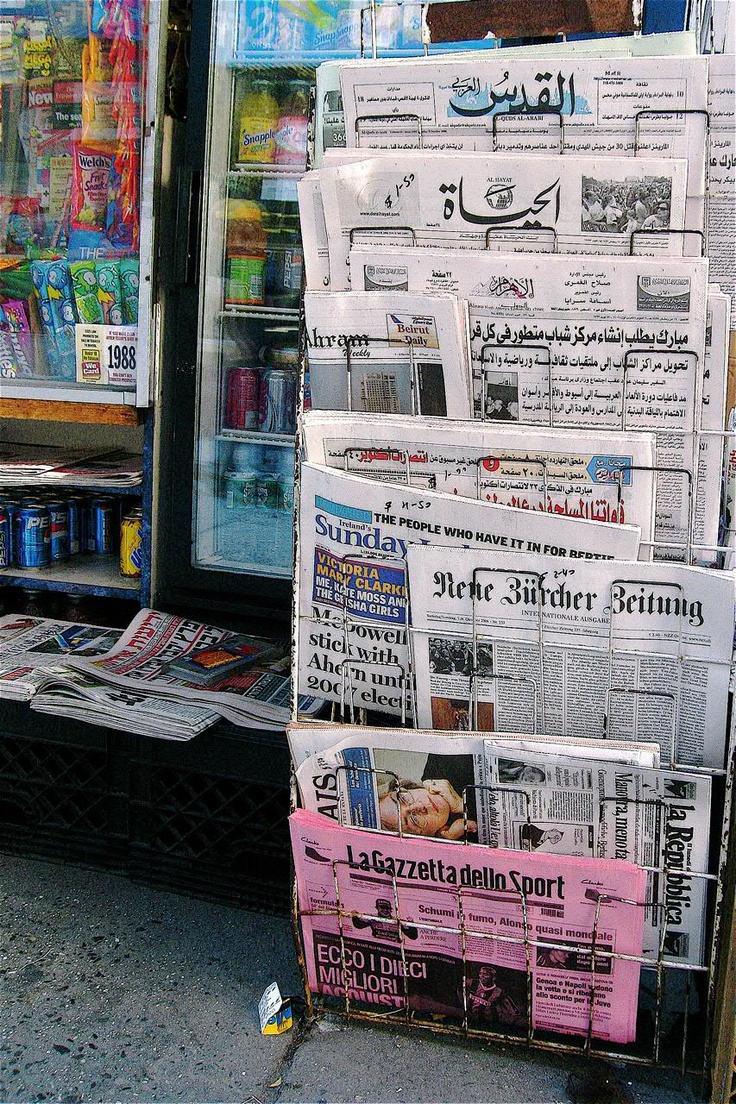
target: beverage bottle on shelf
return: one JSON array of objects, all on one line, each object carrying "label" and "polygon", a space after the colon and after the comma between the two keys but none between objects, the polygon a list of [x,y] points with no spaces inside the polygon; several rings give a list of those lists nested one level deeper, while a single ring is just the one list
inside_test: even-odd
[{"label": "beverage bottle on shelf", "polygon": [[293,552],[294,512],[294,457],[291,449],[280,449],[279,453],[278,472],[279,494],[278,515],[276,541],[276,562],[288,567],[292,561]]},{"label": "beverage bottle on shelf", "polygon": [[258,530],[260,522],[260,514],[258,498],[260,474],[260,451],[251,447],[247,456],[236,455],[237,445],[231,457],[231,466],[224,474],[224,508],[221,512],[220,544],[222,553],[228,558],[241,562],[259,562]]},{"label": "beverage bottle on shelf", "polygon": [[298,309],[301,295],[303,268],[303,250],[300,237],[298,216],[283,215],[279,220],[277,229],[269,237],[270,257],[267,261],[266,270],[266,303],[272,306],[291,309]]},{"label": "beverage bottle on shelf", "polygon": [[308,120],[309,116],[310,84],[307,80],[293,80],[288,83],[285,98],[277,122],[275,137],[275,163],[300,169],[305,169],[306,165]]},{"label": "beverage bottle on shelf", "polygon": [[227,305],[263,305],[267,239],[261,211],[258,204],[251,200],[229,199],[227,208],[225,299]]},{"label": "beverage bottle on shelf", "polygon": [[270,164],[274,162],[276,150],[275,136],[280,116],[279,104],[274,92],[274,82],[264,79],[256,79],[252,83],[244,98],[239,120],[237,159],[237,164]]}]

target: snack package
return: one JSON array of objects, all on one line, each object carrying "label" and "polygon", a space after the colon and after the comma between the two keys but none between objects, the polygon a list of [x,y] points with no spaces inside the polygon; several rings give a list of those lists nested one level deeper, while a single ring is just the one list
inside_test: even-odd
[{"label": "snack package", "polygon": [[[60,379],[71,380],[76,378],[76,360],[73,313],[71,302],[71,288],[66,292],[68,281],[68,266],[66,261],[32,261],[31,273],[40,313],[42,330],[45,338],[45,347],[51,376]],[[71,322],[66,320],[71,311]]]},{"label": "snack package", "polygon": [[77,316],[80,322],[103,325],[105,320],[101,302],[98,296],[98,284],[94,261],[77,261],[70,264],[70,269],[72,288]]},{"label": "snack package", "polygon": [[137,324],[138,320],[139,288],[139,258],[125,258],[119,262],[119,274],[122,298],[123,324]]},{"label": "snack package", "polygon": [[42,244],[43,240],[44,227],[38,199],[25,196],[13,199],[6,223],[6,250],[8,254],[24,255],[30,246],[38,246]]},{"label": "snack package", "polygon": [[80,141],[72,143],[72,178],[70,224],[72,230],[78,230],[104,233],[107,219],[108,193],[113,156],[110,145]]},{"label": "snack package", "polygon": [[95,261],[95,270],[98,287],[98,296],[102,309],[105,324],[115,326],[122,325],[123,319],[122,297],[120,283],[119,262],[112,260]]},{"label": "snack package", "polygon": [[138,179],[139,161],[136,144],[129,142],[123,144],[114,160],[111,172],[106,228],[107,237],[113,247],[121,252],[128,253],[136,251],[139,243],[139,227],[138,206],[139,190]]},{"label": "snack package", "polygon": [[0,329],[9,335],[10,342],[18,365],[19,375],[29,377],[33,375],[33,363],[32,340],[29,322],[25,303],[19,300],[8,300],[0,306]]}]

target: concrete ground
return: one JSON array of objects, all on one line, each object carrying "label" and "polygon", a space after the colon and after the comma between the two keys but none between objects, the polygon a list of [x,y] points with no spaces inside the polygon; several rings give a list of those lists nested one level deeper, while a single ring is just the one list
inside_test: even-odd
[{"label": "concrete ground", "polygon": [[300,995],[301,987],[289,922],[145,887],[116,875],[0,855],[0,1099],[3,1103],[41,1101],[69,1104],[185,1101],[198,1104],[383,1104],[412,1101],[421,1104],[595,1104],[689,1104],[702,1099],[697,1083],[664,1071],[618,1067],[619,1084],[598,1085],[595,1091],[568,1088],[568,1078],[590,1070],[581,1059],[492,1044],[476,1043],[325,1017],[308,1026],[300,1016],[293,1030],[280,1036],[261,1036],[256,1008],[262,991],[275,979],[284,994]]}]

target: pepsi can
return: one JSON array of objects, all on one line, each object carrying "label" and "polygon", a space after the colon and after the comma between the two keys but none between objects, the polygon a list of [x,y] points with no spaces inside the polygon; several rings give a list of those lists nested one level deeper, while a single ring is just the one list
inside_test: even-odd
[{"label": "pepsi can", "polygon": [[90,508],[90,530],[88,536],[88,550],[98,554],[112,554],[114,550],[114,530],[113,517],[114,507],[112,497],[100,497],[92,500]]},{"label": "pepsi can", "polygon": [[16,565],[21,569],[46,567],[50,564],[51,524],[49,511],[45,506],[38,504],[22,504],[14,514],[14,544]]},{"label": "pepsi can", "polygon": [[76,555],[82,551],[82,516],[84,501],[81,497],[72,497],[65,498],[68,511],[69,551],[71,556]]},{"label": "pepsi can", "polygon": [[0,504],[0,569],[6,568],[11,565],[12,557],[11,551],[12,543],[10,516],[8,509],[4,505]]},{"label": "pepsi can", "polygon": [[50,515],[50,558],[52,563],[59,563],[68,560],[70,555],[69,522],[69,510],[66,501],[60,500],[50,500],[45,503]]},{"label": "pepsi can", "polygon": [[259,401],[259,415],[258,428],[261,432],[276,434],[293,434],[295,427],[296,403],[296,376],[295,372],[279,369],[270,369],[262,373]]}]

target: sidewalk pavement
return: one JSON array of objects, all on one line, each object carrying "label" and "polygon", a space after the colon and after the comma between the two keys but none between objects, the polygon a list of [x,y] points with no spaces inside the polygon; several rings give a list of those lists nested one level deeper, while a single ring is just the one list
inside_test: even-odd
[{"label": "sidewalk pavement", "polygon": [[[667,1071],[618,1066],[613,1082],[581,1090],[579,1080],[591,1071],[583,1058],[478,1042],[324,1017],[309,1025],[299,1016],[301,987],[290,922],[144,887],[118,875],[0,855],[0,1101],[123,1104],[184,1101],[193,1104],[471,1104],[569,1104],[569,1077],[577,1104],[691,1104],[702,1099],[699,1083]],[[295,1028],[279,1036],[262,1036],[256,1008],[262,991],[273,981],[295,1000]]]}]

